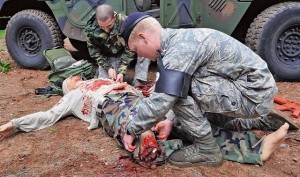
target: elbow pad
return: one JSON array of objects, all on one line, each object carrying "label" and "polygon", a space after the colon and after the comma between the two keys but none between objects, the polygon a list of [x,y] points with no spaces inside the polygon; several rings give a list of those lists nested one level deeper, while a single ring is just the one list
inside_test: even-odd
[{"label": "elbow pad", "polygon": [[173,70],[165,69],[162,62],[162,58],[158,59],[158,66],[159,78],[156,83],[155,90],[155,92],[160,93],[165,93],[171,95],[177,96],[186,99],[189,91],[189,90],[191,82],[191,76],[186,73],[178,71]]}]

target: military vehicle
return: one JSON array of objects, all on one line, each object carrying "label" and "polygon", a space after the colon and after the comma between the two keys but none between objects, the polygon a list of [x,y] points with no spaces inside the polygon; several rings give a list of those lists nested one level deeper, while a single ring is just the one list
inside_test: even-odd
[{"label": "military vehicle", "polygon": [[104,3],[112,5],[116,11],[127,15],[136,11],[145,11],[150,13],[159,20],[163,27],[174,28],[195,28],[199,27],[212,28],[219,30],[234,37],[247,45],[266,61],[275,78],[279,80],[287,80],[291,81],[300,79],[300,1],[270,0],[157,0],[0,0],[0,29],[6,29],[6,45],[9,53],[16,63],[24,68],[33,69],[44,69],[49,66],[43,55],[44,49],[62,46],[64,38],[68,37],[75,48],[81,52],[87,54],[85,39],[83,32],[85,25],[97,6]]}]

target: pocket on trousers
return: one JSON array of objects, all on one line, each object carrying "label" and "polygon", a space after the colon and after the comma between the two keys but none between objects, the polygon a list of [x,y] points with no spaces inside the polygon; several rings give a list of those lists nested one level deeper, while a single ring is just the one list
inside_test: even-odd
[{"label": "pocket on trousers", "polygon": [[234,112],[238,110],[240,106],[238,101],[234,98],[230,96],[226,95],[219,95],[215,94],[217,95],[198,95],[196,96],[198,101],[201,108],[204,112],[211,112],[215,113]]}]

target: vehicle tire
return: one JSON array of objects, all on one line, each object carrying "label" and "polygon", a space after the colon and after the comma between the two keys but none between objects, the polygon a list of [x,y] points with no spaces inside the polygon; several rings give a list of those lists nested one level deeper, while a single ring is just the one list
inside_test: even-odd
[{"label": "vehicle tire", "polygon": [[69,38],[69,40],[72,45],[76,50],[77,48],[77,51],[71,52],[73,59],[74,57],[77,61],[78,60],[84,59],[95,65],[97,65],[97,62],[93,59],[91,58],[87,47],[87,43],[86,42],[73,39]]},{"label": "vehicle tire", "polygon": [[270,70],[273,74],[276,80],[280,80],[291,81],[300,80],[300,11],[300,2],[284,2],[272,6],[268,8],[262,12],[256,17],[248,30],[245,41],[247,46],[248,46],[264,59],[267,63]]},{"label": "vehicle tire", "polygon": [[43,50],[55,47],[62,46],[63,42],[62,39],[62,35],[57,23],[51,16],[44,12],[37,10],[23,10],[14,15],[10,20],[6,28],[6,45],[9,53],[14,61],[19,65],[24,68],[31,69],[46,69],[49,65],[43,54]]}]

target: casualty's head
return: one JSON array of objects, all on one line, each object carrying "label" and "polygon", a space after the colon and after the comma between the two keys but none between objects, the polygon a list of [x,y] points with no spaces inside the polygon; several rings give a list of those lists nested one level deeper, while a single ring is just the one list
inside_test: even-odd
[{"label": "casualty's head", "polygon": [[146,57],[154,61],[157,59],[157,51],[160,50],[160,35],[162,28],[160,24],[157,20],[147,13],[143,12],[135,12],[128,16],[124,21],[121,28],[120,34],[119,34],[124,40],[129,49],[135,52],[136,52],[139,57]]},{"label": "casualty's head", "polygon": [[97,7],[96,10],[95,16],[99,26],[102,29],[107,33],[109,33],[112,29],[114,26],[117,16],[117,15],[114,11],[111,5],[104,4]]},{"label": "casualty's head", "polygon": [[67,78],[63,81],[62,86],[63,94],[65,95],[74,89],[75,89],[78,84],[76,84],[80,81],[82,81],[81,77],[77,76],[71,76]]}]

